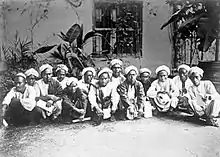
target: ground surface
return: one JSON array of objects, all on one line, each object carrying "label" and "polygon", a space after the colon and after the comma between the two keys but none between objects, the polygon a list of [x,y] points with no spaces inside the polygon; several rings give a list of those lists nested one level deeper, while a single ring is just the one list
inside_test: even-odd
[{"label": "ground surface", "polygon": [[31,126],[25,127],[13,128],[0,131],[0,157],[220,157],[220,128],[205,126],[197,122],[187,121],[187,122],[180,119],[173,119],[161,117],[157,118],[154,117],[149,119],[144,119],[133,121],[121,121],[112,123],[104,122],[101,126],[93,127],[90,123],[78,124],[73,124],[69,125],[65,124],[47,125],[35,127]]}]

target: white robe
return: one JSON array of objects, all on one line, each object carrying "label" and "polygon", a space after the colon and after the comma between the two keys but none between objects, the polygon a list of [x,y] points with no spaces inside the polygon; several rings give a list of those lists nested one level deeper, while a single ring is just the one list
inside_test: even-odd
[{"label": "white robe", "polygon": [[[182,91],[181,93],[182,89],[182,81],[180,80],[180,76],[175,76],[173,79],[173,81],[178,90],[179,94],[178,93],[179,96],[182,95]],[[193,84],[189,78],[188,78],[185,83],[185,87],[187,91],[188,94],[188,91],[189,87],[193,85]]]},{"label": "white robe", "polygon": [[[44,79],[39,79],[41,80],[38,80],[34,86],[36,93],[36,97],[44,96],[48,95],[48,92],[49,84],[45,84],[43,80]],[[62,109],[62,100],[59,100],[55,102],[53,106],[57,109],[53,111],[53,112],[54,117],[58,117],[61,113]],[[46,112],[48,117],[49,116],[53,113],[50,112]],[[45,119],[46,117],[46,116],[43,112],[42,114]],[[50,100],[47,102],[54,103],[52,102],[54,101]],[[45,104],[46,106],[46,103]]]},{"label": "white robe", "polygon": [[59,82],[62,87],[62,89],[66,88],[67,86],[67,82],[69,78],[67,77],[65,77],[62,81],[58,81],[57,78],[58,77],[55,77],[53,78]]},{"label": "white robe", "polygon": [[[100,89],[103,93],[104,98],[108,96],[111,96],[112,107],[111,105],[108,109],[105,109],[103,110],[104,114],[104,119],[110,118],[111,114],[110,115],[111,110],[116,110],[119,102],[120,98],[116,90],[115,85],[111,82],[109,82],[105,87],[98,87],[98,84],[96,84],[98,88],[100,88]],[[89,99],[90,105],[91,103],[91,107],[93,110],[93,107],[97,107],[101,109],[101,104],[98,104],[97,101],[97,88],[96,88],[93,86],[91,86],[88,97]]]},{"label": "white robe", "polygon": [[177,99],[178,94],[178,90],[174,83],[172,79],[168,78],[167,79],[164,83],[163,83],[158,80],[158,79],[152,82],[152,83],[150,87],[147,92],[147,96],[154,99],[155,98],[157,97],[158,92],[165,92],[169,94],[171,98],[170,101],[170,103],[167,103],[165,107],[164,105],[161,106],[157,105],[161,108],[163,108],[159,111],[164,112],[165,112],[169,110],[170,106],[174,107],[172,108],[176,108],[176,107],[178,103],[178,97]]},{"label": "white robe", "polygon": [[8,94],[7,94],[2,103],[3,104],[9,105],[12,99],[12,98],[16,98],[19,99],[22,105],[26,110],[31,111],[33,110],[36,105],[36,100],[35,102],[36,94],[35,89],[33,87],[26,85],[26,89],[25,89],[24,93],[21,93],[17,91],[15,87],[12,88]]},{"label": "white robe", "polygon": [[[192,108],[199,116],[201,116],[205,114],[209,116],[216,117],[220,116],[219,115],[220,109],[220,96],[218,92],[216,90],[212,82],[207,80],[203,81],[204,80],[200,81],[200,85],[198,87],[194,85],[189,88],[190,101],[189,101]],[[208,99],[203,99],[206,97],[208,98]],[[215,101],[212,101],[213,100]]]}]

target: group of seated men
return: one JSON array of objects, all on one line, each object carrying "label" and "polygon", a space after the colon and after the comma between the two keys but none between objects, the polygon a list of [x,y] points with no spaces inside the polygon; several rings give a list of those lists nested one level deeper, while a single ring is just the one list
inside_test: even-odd
[{"label": "group of seated men", "polygon": [[68,69],[65,65],[59,64],[55,69],[56,77],[53,77],[53,68],[50,64],[45,64],[40,67],[39,72],[32,68],[23,73],[18,73],[14,79],[15,85],[6,96],[2,103],[2,111],[4,120],[9,124],[19,125],[34,122],[39,123],[43,120],[57,121],[60,117],[66,121],[71,121],[74,119],[81,121],[90,116],[94,125],[100,125],[103,120],[107,119],[111,121],[131,119],[131,120],[149,116],[148,114],[154,112],[154,115],[163,114],[168,115],[181,109],[191,114],[196,118],[202,118],[206,121],[207,125],[216,126],[217,128],[216,118],[218,118],[220,109],[220,97],[212,82],[201,80],[203,76],[203,70],[198,67],[190,67],[184,64],[178,67],[178,75],[172,79],[168,77],[170,74],[170,70],[166,65],[159,66],[156,70],[157,79],[152,82],[151,75],[151,71],[147,68],[141,68],[139,71],[135,66],[131,65],[123,69],[123,62],[118,59],[113,59],[110,63],[110,67],[103,67],[96,75],[96,70],[92,67],[83,68],[81,81],[74,77],[67,77]]}]

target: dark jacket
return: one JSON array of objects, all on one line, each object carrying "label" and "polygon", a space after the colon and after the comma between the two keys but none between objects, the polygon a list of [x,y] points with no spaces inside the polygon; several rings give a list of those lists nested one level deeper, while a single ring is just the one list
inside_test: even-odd
[{"label": "dark jacket", "polygon": [[62,95],[62,87],[58,81],[52,78],[50,82],[49,81],[48,94],[54,95],[58,97],[61,97]]},{"label": "dark jacket", "polygon": [[[127,80],[124,81],[124,82],[117,87],[117,91],[119,94],[122,102],[125,107],[128,107],[132,105],[132,102],[129,100],[128,95],[128,90],[129,84]],[[142,107],[143,107],[145,93],[144,95],[144,89],[142,83],[140,81],[136,80],[134,84],[135,90],[135,96],[137,99],[136,105],[137,105],[139,109]]]}]

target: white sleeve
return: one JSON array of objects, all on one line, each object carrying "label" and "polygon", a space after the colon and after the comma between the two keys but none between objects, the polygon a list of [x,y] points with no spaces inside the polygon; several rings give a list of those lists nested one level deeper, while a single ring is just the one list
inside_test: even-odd
[{"label": "white sleeve", "polygon": [[90,90],[88,96],[89,101],[91,105],[91,109],[93,110],[93,107],[99,107],[96,101],[96,88],[92,86],[91,85]]},{"label": "white sleeve", "polygon": [[26,110],[31,111],[33,110],[36,105],[35,96],[36,98],[36,93],[34,88],[32,87],[27,87],[27,92],[28,96],[25,98],[20,99],[20,101],[22,105]]},{"label": "white sleeve", "polygon": [[117,91],[117,86],[114,86],[114,84],[111,84],[112,88],[113,86],[112,91],[111,99],[112,103],[112,110],[116,110],[119,102],[120,100],[120,96]]},{"label": "white sleeve", "polygon": [[15,97],[15,95],[14,88],[12,88],[7,94],[4,99],[2,103],[3,104],[9,105],[10,104],[13,97]]},{"label": "white sleeve", "polygon": [[170,79],[171,89],[171,93],[170,93],[172,97],[177,97],[179,95],[179,91],[177,87],[172,79]]},{"label": "white sleeve", "polygon": [[36,97],[40,97],[41,96],[40,92],[41,94],[39,84],[36,82],[33,87],[34,87],[36,95]]},{"label": "white sleeve", "polygon": [[153,82],[152,83],[150,87],[147,92],[147,96],[151,98],[155,98],[157,95],[157,91],[158,93],[156,84],[157,82],[156,81],[158,80],[156,80]]}]

